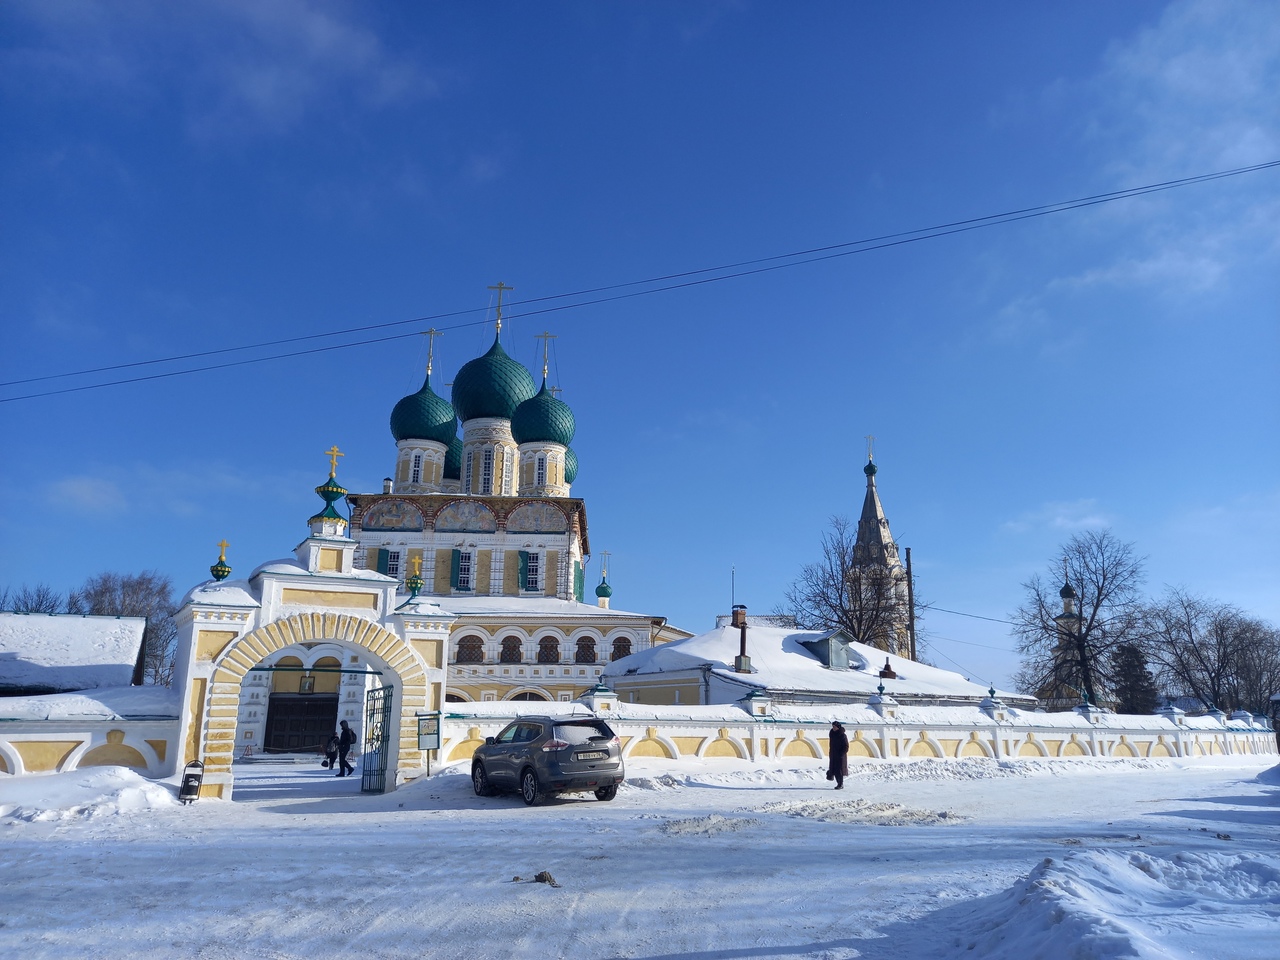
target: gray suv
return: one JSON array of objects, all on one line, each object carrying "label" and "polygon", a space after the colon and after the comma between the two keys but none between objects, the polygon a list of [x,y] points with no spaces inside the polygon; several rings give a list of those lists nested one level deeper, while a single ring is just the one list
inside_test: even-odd
[{"label": "gray suv", "polygon": [[528,806],[540,803],[549,795],[559,793],[593,791],[598,801],[612,800],[625,776],[619,739],[603,720],[590,716],[562,717],[530,716],[514,721],[476,750],[472,767],[472,780],[475,793],[479,796],[518,790]]}]

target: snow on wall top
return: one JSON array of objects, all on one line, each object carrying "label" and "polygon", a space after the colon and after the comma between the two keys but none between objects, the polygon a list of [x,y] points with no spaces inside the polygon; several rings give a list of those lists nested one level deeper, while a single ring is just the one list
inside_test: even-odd
[{"label": "snow on wall top", "polygon": [[0,698],[0,720],[170,719],[176,719],[180,716],[181,696],[177,690],[158,686],[125,686],[100,688],[91,692],[52,694],[40,696],[12,697]]},{"label": "snow on wall top", "polygon": [[585,617],[598,618],[631,618],[654,619],[649,615],[603,608],[593,605],[551,597],[463,596],[431,596],[430,600],[449,612],[457,614],[481,616],[485,615],[553,617],[580,619]]},{"label": "snow on wall top", "polygon": [[111,686],[125,686],[130,683],[146,623],[145,618],[42,614],[0,613],[0,690],[32,690],[69,691]]},{"label": "snow on wall top", "polygon": [[[740,630],[726,626],[689,638],[639,652],[611,663],[602,671],[605,678],[634,674],[649,674],[696,669],[706,665],[715,674],[770,691],[791,691],[818,694],[876,694],[881,681],[878,673],[887,660],[898,678],[884,680],[885,692],[891,696],[931,696],[980,700],[988,695],[988,690],[956,673],[898,657],[858,642],[849,643],[850,669],[829,669],[801,642],[818,640],[831,636],[830,632],[789,630],[775,627],[751,626],[747,632],[747,651],[754,671],[750,674],[735,674],[731,666],[740,649]],[[997,696],[1018,697],[1022,695],[997,691]]]}]

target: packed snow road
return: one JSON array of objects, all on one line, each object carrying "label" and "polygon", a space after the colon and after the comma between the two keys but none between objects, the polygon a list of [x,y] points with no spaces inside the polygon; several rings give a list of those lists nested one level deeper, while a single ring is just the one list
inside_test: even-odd
[{"label": "packed snow road", "polygon": [[477,798],[463,765],[384,796],[361,796],[358,777],[341,781],[317,767],[273,763],[237,767],[236,802],[206,801],[180,808],[174,785],[149,783],[120,768],[20,780],[0,777],[0,957],[41,958],[581,957],[586,958],[1029,958],[1212,957],[1225,960],[1274,957],[1280,902],[1280,772],[1235,758],[1212,764],[1165,761],[922,762],[857,764],[843,792],[832,791],[817,765],[749,771],[731,761],[630,764],[628,781],[612,803],[570,797],[529,809],[516,797]]}]

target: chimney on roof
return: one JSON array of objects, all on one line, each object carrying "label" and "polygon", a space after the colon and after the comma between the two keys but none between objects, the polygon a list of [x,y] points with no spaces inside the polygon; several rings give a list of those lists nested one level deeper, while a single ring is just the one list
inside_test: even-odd
[{"label": "chimney on roof", "polygon": [[740,628],[740,655],[735,658],[734,671],[740,673],[752,673],[750,658],[747,655],[747,609],[745,605],[733,605],[731,612],[731,625]]}]

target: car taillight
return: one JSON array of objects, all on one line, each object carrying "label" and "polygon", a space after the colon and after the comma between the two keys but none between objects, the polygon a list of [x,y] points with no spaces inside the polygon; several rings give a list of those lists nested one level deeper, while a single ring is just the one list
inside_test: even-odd
[{"label": "car taillight", "polygon": [[620,742],[619,737],[615,735],[610,742],[611,746],[620,747]]},{"label": "car taillight", "polygon": [[567,748],[570,746],[569,742],[558,739],[550,739],[542,747],[542,752],[551,752]]}]

